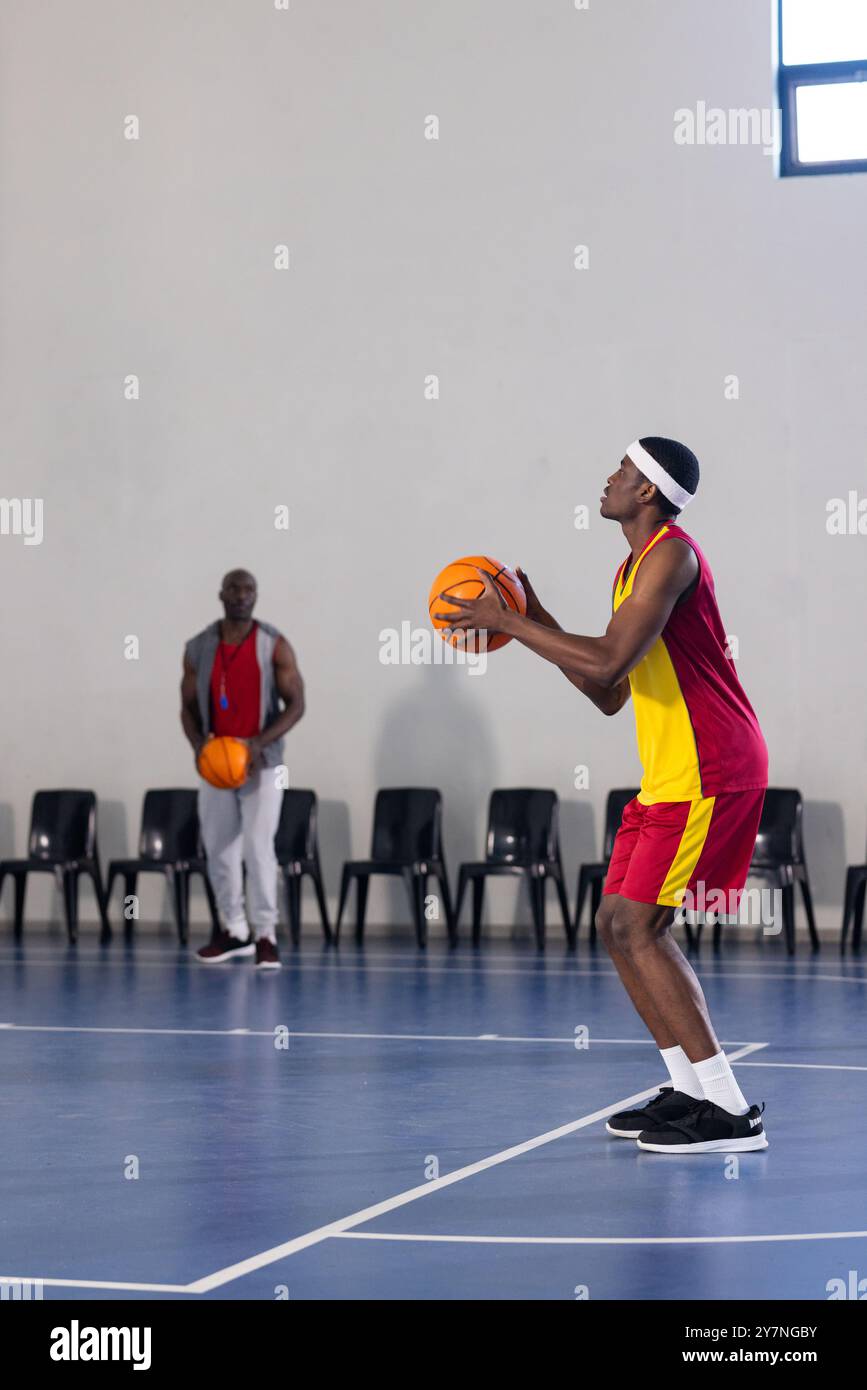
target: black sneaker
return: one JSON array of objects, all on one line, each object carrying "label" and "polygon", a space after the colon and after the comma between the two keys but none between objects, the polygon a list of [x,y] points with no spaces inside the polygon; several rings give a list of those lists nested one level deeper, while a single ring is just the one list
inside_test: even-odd
[{"label": "black sneaker", "polygon": [[268,938],[261,937],[256,940],[256,965],[258,969],[281,969],[281,963],[276,943]]},{"label": "black sneaker", "polygon": [[255,944],[249,936],[246,940],[242,940],[222,930],[215,934],[213,940],[196,952],[197,958],[205,964],[216,963],[221,963],[237,957],[248,957],[255,953]]},{"label": "black sneaker", "polygon": [[670,1086],[659,1088],[659,1093],[644,1106],[636,1109],[618,1112],[610,1116],[606,1124],[607,1132],[616,1137],[638,1139],[639,1135],[663,1126],[667,1121],[679,1119],[698,1103],[694,1097],[675,1090]]},{"label": "black sneaker", "polygon": [[745,1116],[736,1116],[707,1099],[694,1103],[693,1108],[681,1119],[671,1120],[663,1127],[645,1131],[638,1137],[638,1147],[645,1150],[672,1154],[723,1152],[739,1152],[766,1149],[768,1145],[761,1117],[765,1107],[752,1106]]}]

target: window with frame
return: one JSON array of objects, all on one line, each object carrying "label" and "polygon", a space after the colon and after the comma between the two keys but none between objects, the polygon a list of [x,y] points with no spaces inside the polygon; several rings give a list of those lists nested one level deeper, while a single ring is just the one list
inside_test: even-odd
[{"label": "window with frame", "polygon": [[780,171],[783,176],[867,172],[867,0],[778,0],[778,95],[782,121]]}]

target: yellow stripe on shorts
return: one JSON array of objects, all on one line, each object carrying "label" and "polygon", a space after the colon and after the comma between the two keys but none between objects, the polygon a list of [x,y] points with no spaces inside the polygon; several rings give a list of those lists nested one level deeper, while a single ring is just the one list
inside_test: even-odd
[{"label": "yellow stripe on shorts", "polygon": [[716,797],[695,799],[691,804],[686,824],[675,856],[657,900],[657,905],[680,906],[684,893],[697,864],[708,834]]}]

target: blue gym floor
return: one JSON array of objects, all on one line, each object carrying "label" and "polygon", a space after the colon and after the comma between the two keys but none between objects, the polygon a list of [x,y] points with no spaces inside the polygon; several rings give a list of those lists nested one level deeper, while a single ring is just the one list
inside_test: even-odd
[{"label": "blue gym floor", "polygon": [[[77,948],[68,948],[59,935],[31,929],[20,948],[7,936],[0,943],[3,1157],[0,1277],[44,1281],[44,1298],[450,1299],[607,1299],[828,1299],[827,1282],[867,1271],[867,1028],[867,968],[828,945],[815,960],[803,945],[789,962],[778,939],[758,947],[735,941],[718,958],[704,945],[697,965],[712,1013],[748,1100],[766,1103],[767,1152],[666,1158],[605,1135],[604,1117],[667,1079],[603,951],[568,956],[552,930],[547,953],[491,941],[479,952],[378,942],[326,952],[311,934],[296,952],[281,941],[285,969],[269,976],[244,961],[206,969],[167,936],[101,948],[85,938]],[[589,1048],[575,1048],[575,1029],[589,1029]],[[274,1047],[279,1028],[289,1029],[288,1049]],[[134,1155],[140,1177],[123,1176]]]}]

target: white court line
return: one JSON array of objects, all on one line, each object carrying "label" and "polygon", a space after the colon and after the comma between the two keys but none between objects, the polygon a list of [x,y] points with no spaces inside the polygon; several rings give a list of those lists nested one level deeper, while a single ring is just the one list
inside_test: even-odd
[{"label": "white court line", "polygon": [[[387,966],[368,965],[364,959],[353,960],[332,951],[327,960],[312,961],[292,954],[284,955],[284,966],[289,969],[299,966],[308,971],[329,971],[335,974],[357,972],[360,968],[369,973],[398,974],[418,974],[421,966],[425,975],[517,976],[555,978],[619,978],[614,969],[563,969],[550,967],[544,958],[529,968],[489,968],[483,956],[477,964],[465,966],[435,964],[424,955],[413,965]],[[127,957],[101,959],[76,956],[35,956],[27,954],[0,955],[0,963],[39,965],[70,968],[92,967],[96,968],[135,967],[141,969],[190,969],[216,975],[219,968],[202,966],[200,962],[189,959],[144,960]],[[692,958],[690,962],[699,977],[709,981],[719,979],[792,980],[867,984],[867,973],[859,975],[800,974],[795,971],[718,971],[713,969],[713,962]],[[245,962],[231,961],[221,968],[228,975],[245,969]]]},{"label": "white court line", "polygon": [[356,1231],[338,1232],[335,1237],[340,1239],[483,1244],[578,1245],[675,1245],[757,1243],[867,1238],[867,1231],[729,1236],[687,1237],[524,1237],[354,1232]]},{"label": "white court line", "polygon": [[[562,1037],[554,1035],[529,1037],[493,1034],[471,1035],[447,1035],[380,1033],[320,1032],[290,1030],[285,1036],[304,1039],[365,1040],[437,1042],[497,1042],[501,1043],[574,1045],[575,1037],[568,1035]],[[0,1030],[11,1032],[24,1031],[28,1032],[173,1036],[260,1037],[274,1039],[274,1030],[257,1030],[242,1028],[226,1030],[137,1028],[84,1026],[28,1025],[0,1022]],[[744,1066],[801,1069],[867,1071],[867,1065],[843,1064],[818,1064],[759,1061],[740,1063]],[[657,1046],[652,1038],[605,1038],[590,1036],[587,1040],[589,1046],[600,1045]],[[721,1040],[722,1047],[742,1048],[749,1045],[739,1041]]]},{"label": "white court line", "polygon": [[[494,1034],[470,1035],[449,1035],[306,1031],[290,1030],[282,1036],[301,1038],[349,1040],[395,1040],[461,1042],[551,1043],[575,1045],[575,1035],[526,1037]],[[57,1033],[74,1033],[189,1036],[242,1036],[274,1038],[275,1030],[258,1030],[239,1028],[227,1030],[114,1027],[108,1026],[24,1025],[0,1021],[0,1030]],[[591,1037],[587,1039],[588,1044],[656,1046],[654,1039],[611,1038]],[[736,1041],[727,1041],[722,1046],[741,1047],[748,1044]]]},{"label": "white court line", "polygon": [[[336,1235],[514,1158],[577,1131],[606,1117],[615,1112],[652,1096],[658,1088],[653,1087],[618,1101],[590,1114],[433,1180],[424,1183],[253,1256],[217,1271],[189,1285],[189,1292],[204,1293],[286,1258]],[[733,1062],[767,1045],[763,1043],[751,1043],[728,1058]]]},{"label": "white court line", "polygon": [[[333,1237],[347,1237],[413,1241],[417,1240],[465,1243],[516,1244],[625,1245],[656,1244],[724,1244],[865,1238],[866,1231],[759,1236],[595,1238],[591,1237],[519,1237],[425,1236],[402,1234],[352,1232],[352,1228],[462,1180],[601,1120],[617,1110],[651,1097],[657,1088],[653,1087],[616,1102],[589,1115],[390,1198],[185,1285],[153,1285],[87,1280],[65,1280],[43,1279],[43,1284],[54,1286],[100,1288],[195,1294],[205,1293]],[[730,1055],[729,1062],[736,1062],[769,1044],[753,1043]],[[760,1063],[743,1063],[750,1067]]]},{"label": "white court line", "polygon": [[848,1064],[819,1064],[772,1062],[745,1062],[740,1065],[751,1067],[764,1067],[790,1069],[846,1070],[851,1071],[867,1071],[867,1066]]},{"label": "white court line", "polygon": [[39,1276],[0,1276],[0,1284],[22,1284],[31,1285],[38,1284],[55,1287],[110,1289],[145,1292],[166,1292],[185,1293],[189,1291],[189,1286],[180,1284],[141,1283],[129,1282],[50,1278]]},{"label": "white court line", "polygon": [[335,1235],[335,1240],[403,1240],[444,1241],[448,1244],[475,1245],[748,1245],[780,1240],[862,1240],[867,1237],[867,1230],[823,1230],[787,1236],[429,1236],[425,1234],[405,1234],[401,1232],[380,1232],[376,1230],[346,1230]]}]

